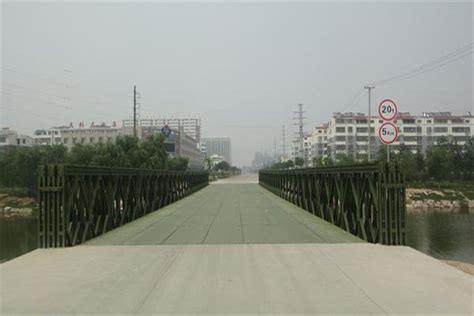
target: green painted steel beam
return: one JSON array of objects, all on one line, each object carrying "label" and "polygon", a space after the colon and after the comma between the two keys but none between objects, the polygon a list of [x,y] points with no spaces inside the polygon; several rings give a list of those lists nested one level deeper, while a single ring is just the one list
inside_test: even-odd
[{"label": "green painted steel beam", "polygon": [[159,209],[191,194],[204,187],[208,184],[208,172],[174,172],[158,170],[96,167],[69,165],[44,165],[39,167],[38,186],[39,205],[38,220],[38,242],[40,248],[61,247],[77,245]]},{"label": "green painted steel beam", "polygon": [[259,175],[259,183],[271,192],[351,233],[366,241],[391,245],[404,245],[406,241],[405,220],[406,211],[405,200],[405,180],[397,165],[381,164],[365,164],[319,168],[284,170],[260,170]]}]

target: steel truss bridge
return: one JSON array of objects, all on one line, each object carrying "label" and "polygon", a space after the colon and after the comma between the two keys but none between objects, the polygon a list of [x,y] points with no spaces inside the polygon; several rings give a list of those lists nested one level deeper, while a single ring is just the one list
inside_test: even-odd
[{"label": "steel truss bridge", "polygon": [[238,313],[381,314],[472,314],[472,280],[469,275],[405,246],[406,238],[405,180],[395,165],[366,164],[312,169],[282,170],[261,170],[257,176],[245,175],[210,182],[206,172],[166,172],[154,170],[103,168],[63,165],[48,165],[40,167],[38,180],[39,200],[38,222],[39,249],[1,265],[1,314],[70,314]]}]

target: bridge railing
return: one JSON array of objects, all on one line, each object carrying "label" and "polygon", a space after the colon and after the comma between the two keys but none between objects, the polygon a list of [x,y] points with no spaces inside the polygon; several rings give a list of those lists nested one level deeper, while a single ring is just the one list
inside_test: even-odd
[{"label": "bridge railing", "polygon": [[406,241],[405,220],[406,213],[405,198],[405,181],[397,166],[386,164],[358,164],[360,165],[341,166],[288,170],[259,170],[259,183],[273,193],[368,242],[392,245],[404,245]]},{"label": "bridge railing", "polygon": [[38,222],[39,248],[74,246],[84,242],[180,199],[202,188],[208,184],[208,172],[168,172],[156,170],[119,168],[93,167],[70,165],[44,165],[39,167],[38,185],[39,207]]}]

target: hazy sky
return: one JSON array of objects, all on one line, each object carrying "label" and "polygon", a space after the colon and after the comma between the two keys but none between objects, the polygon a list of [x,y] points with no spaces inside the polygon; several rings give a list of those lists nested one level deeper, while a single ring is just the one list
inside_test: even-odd
[{"label": "hazy sky", "polygon": [[[2,82],[1,127],[7,126],[31,135],[35,129],[75,122],[120,122],[132,114],[132,88],[135,83],[142,95],[140,113],[142,118],[164,115],[192,115],[202,117],[202,136],[231,136],[233,149],[233,162],[239,166],[250,163],[255,151],[273,148],[274,138],[281,147],[281,126],[286,124],[288,140],[294,134],[292,118],[297,103],[303,103],[306,111],[306,129],[328,120],[334,111],[367,111],[367,97],[365,92],[358,94],[364,85],[393,76],[450,53],[473,42],[472,25],[473,8],[470,2],[452,4],[372,3],[355,2],[349,3],[131,3],[17,3],[10,1],[2,4]],[[388,96],[397,100],[402,111],[414,112],[443,110],[460,113],[473,110],[472,54],[448,65],[412,78],[376,87],[373,96],[374,103]]]}]

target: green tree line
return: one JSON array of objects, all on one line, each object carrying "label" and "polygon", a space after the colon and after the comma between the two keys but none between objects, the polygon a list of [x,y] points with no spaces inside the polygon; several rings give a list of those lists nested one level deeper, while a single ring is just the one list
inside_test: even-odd
[{"label": "green tree line", "polygon": [[23,147],[10,147],[0,154],[0,184],[13,190],[18,187],[26,188],[28,195],[32,196],[36,195],[37,168],[41,164],[67,163],[79,165],[154,169],[183,171],[187,170],[188,160],[182,157],[170,157],[164,149],[164,139],[160,134],[143,141],[131,136],[118,137],[115,143],[81,144],[77,144],[69,151],[62,145]]},{"label": "green tree line", "polygon": [[[436,144],[428,146],[425,157],[419,152],[415,154],[405,145],[401,145],[397,147],[397,151],[392,150],[390,157],[390,161],[398,164],[400,169],[408,181],[445,180],[474,180],[474,138],[470,138],[463,146],[449,141],[445,138],[441,137]],[[315,157],[313,160],[313,167],[319,167],[362,163],[366,163],[367,161],[354,160],[352,156],[344,155],[338,155],[336,161],[328,157]],[[270,169],[290,169],[296,166],[302,166],[302,159],[297,156],[298,164],[296,164],[291,160],[284,162],[279,162],[272,165]],[[379,163],[385,163],[387,158],[386,155],[387,146],[381,146],[377,155]]]}]

